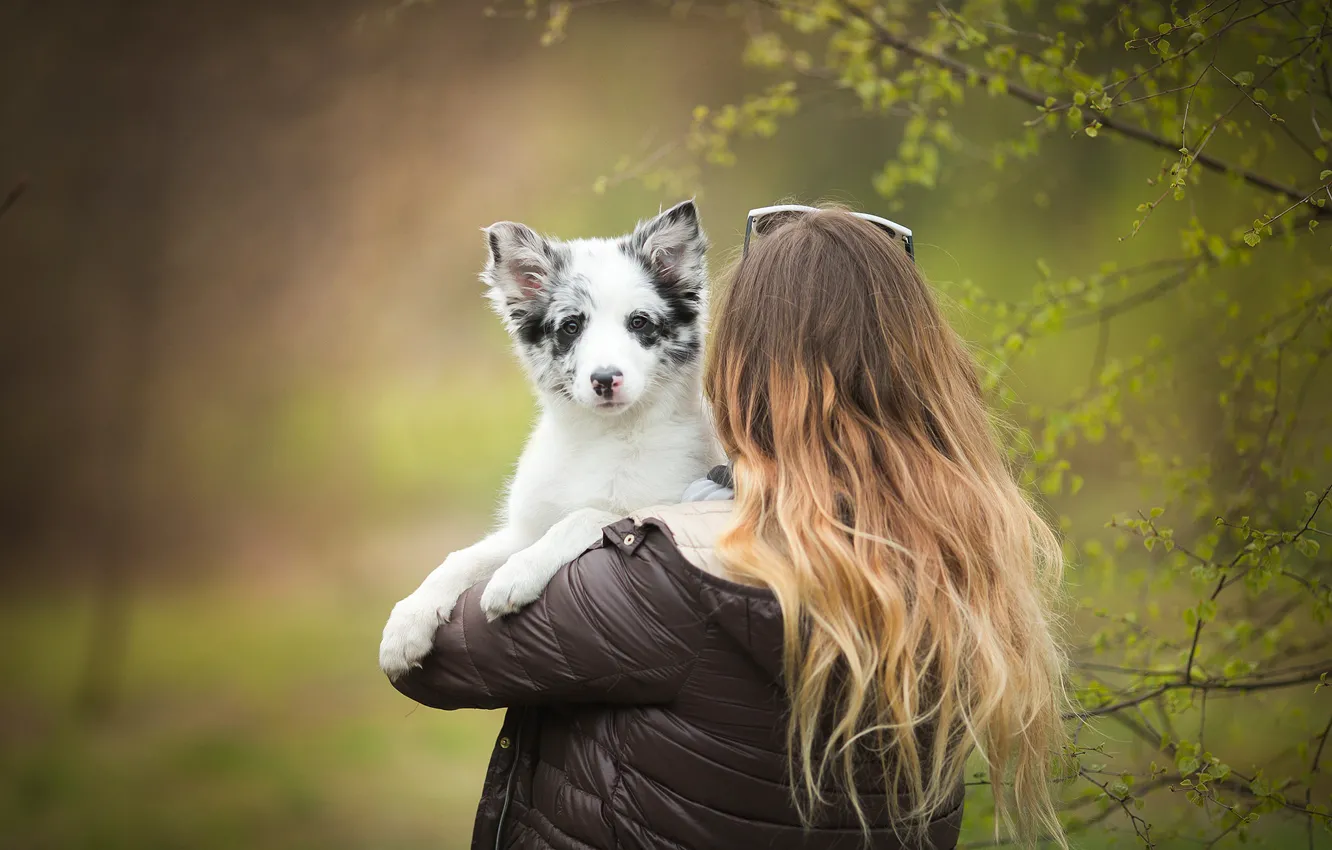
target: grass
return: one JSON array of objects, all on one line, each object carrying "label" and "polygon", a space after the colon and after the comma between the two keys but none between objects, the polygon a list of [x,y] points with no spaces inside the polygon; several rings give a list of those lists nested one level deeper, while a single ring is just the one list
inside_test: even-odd
[{"label": "grass", "polygon": [[73,594],[9,598],[0,610],[0,637],[6,646],[23,648],[0,666],[0,846],[32,848],[220,848],[465,847],[486,758],[500,717],[488,712],[439,713],[417,708],[390,688],[374,664],[374,651],[388,602],[346,585],[335,589],[314,583],[262,594],[227,586],[147,592],[137,598],[120,706],[112,717],[92,725],[76,722],[67,708],[79,666],[84,608]]}]

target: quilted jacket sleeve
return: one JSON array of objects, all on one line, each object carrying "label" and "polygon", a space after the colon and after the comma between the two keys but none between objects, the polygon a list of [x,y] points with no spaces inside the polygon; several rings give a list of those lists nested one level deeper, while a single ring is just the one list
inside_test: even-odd
[{"label": "quilted jacket sleeve", "polygon": [[396,689],[419,703],[440,709],[487,708],[575,702],[645,704],[670,702],[681,689],[697,659],[706,635],[706,624],[687,579],[647,554],[663,543],[654,539],[637,553],[623,546],[625,538],[609,528],[604,544],[591,549],[558,572],[539,599],[521,611],[487,623],[479,603],[484,583],[466,592],[455,606],[453,618],[437,630],[433,652],[417,667],[393,682]]}]

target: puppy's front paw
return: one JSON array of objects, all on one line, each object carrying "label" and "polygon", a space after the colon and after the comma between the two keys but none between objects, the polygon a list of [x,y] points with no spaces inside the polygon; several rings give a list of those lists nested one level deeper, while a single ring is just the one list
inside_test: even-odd
[{"label": "puppy's front paw", "polygon": [[519,553],[508,560],[489,581],[481,597],[480,603],[488,621],[492,621],[506,614],[514,613],[537,599],[551,577],[529,562]]},{"label": "puppy's front paw", "polygon": [[422,588],[398,603],[392,611],[384,630],[379,653],[380,668],[394,681],[412,668],[417,667],[433,647],[436,630],[446,620],[460,594]]}]

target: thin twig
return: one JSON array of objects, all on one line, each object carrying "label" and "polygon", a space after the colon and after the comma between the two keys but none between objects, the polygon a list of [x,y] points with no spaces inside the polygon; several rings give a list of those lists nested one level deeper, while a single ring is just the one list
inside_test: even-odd
[{"label": "thin twig", "polygon": [[1195,95],[1202,81],[1210,69],[1214,67],[1215,58],[1220,46],[1218,41],[1217,50],[1214,54],[1212,59],[1203,69],[1191,87],[1190,94],[1183,111],[1183,116],[1181,124],[1181,137],[1180,146],[1185,147],[1187,143],[1188,115]]},{"label": "thin twig", "polygon": [[1200,709],[1198,739],[1199,751],[1206,752],[1205,742],[1206,728],[1206,713],[1208,697],[1210,692],[1203,691],[1200,701]]},{"label": "thin twig", "polygon": [[[1305,795],[1305,807],[1309,808],[1312,801],[1313,779],[1320,772],[1322,755],[1330,733],[1332,733],[1332,717],[1329,717],[1328,723],[1318,737],[1319,743],[1311,761],[1310,778]],[[1309,848],[1313,848],[1313,837],[1314,819],[1311,814],[1307,819],[1307,831]]]},{"label": "thin twig", "polygon": [[1106,797],[1118,803],[1130,820],[1136,834],[1148,850],[1155,846],[1150,837],[1151,826],[1147,821],[1134,812],[1131,804],[1132,794],[1126,794],[1122,797],[1115,794],[1110,790],[1108,782],[1100,782],[1084,771],[1080,773],[1084,779],[1102,790]]},{"label": "thin twig", "polygon": [[[1192,673],[1195,662],[1201,630],[1205,622],[1204,617],[1198,616],[1186,665],[1184,675],[1185,684],[1192,682]],[[1230,570],[1236,566],[1245,553],[1242,549],[1223,570],[1217,584],[1208,600],[1213,602],[1225,587],[1230,576]]]}]

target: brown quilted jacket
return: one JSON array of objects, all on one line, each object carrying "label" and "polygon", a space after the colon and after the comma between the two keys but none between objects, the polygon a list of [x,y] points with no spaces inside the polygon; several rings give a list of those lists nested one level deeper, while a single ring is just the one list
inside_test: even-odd
[{"label": "brown quilted jacket", "polygon": [[[441,709],[508,708],[487,772],[472,837],[472,850],[693,850],[753,848],[768,850],[905,849],[881,812],[867,844],[851,813],[828,815],[817,827],[803,829],[791,804],[780,677],[783,633],[780,611],[770,591],[725,580],[711,557],[711,546],[732,505],[725,502],[694,502],[645,512],[607,527],[601,542],[560,571],[536,603],[495,623],[487,623],[479,608],[480,585],[462,596],[450,622],[440,627],[431,656],[394,685],[415,701]],[[930,848],[953,848],[957,842],[963,802],[959,787],[956,807],[940,815],[929,831]],[[870,814],[884,801],[880,788],[859,789]]]}]

